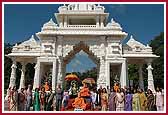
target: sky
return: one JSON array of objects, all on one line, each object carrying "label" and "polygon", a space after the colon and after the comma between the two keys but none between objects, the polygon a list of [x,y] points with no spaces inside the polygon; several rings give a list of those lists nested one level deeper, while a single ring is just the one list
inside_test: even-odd
[{"label": "sky", "polygon": [[[105,12],[109,13],[109,22],[112,18],[121,25],[124,31],[128,33],[128,37],[125,39],[125,43],[129,38],[132,34],[134,38],[144,44],[148,44],[154,37],[158,35],[162,32],[164,31],[164,5],[162,4],[108,4],[102,4],[105,8]],[[5,4],[4,7],[4,42],[7,43],[14,44],[18,42],[22,42],[29,39],[32,35],[40,31],[43,24],[47,22],[52,18],[55,23],[57,21],[56,20],[53,13],[57,13],[59,5],[57,4],[24,4]],[[76,71],[86,71],[84,70],[97,66],[89,59],[87,54],[83,52],[79,52],[81,53],[76,54],[75,58],[68,64],[66,68],[67,72]]]}]

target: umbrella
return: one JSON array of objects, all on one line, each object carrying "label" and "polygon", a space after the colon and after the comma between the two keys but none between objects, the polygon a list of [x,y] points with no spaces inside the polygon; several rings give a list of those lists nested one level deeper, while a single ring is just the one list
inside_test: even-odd
[{"label": "umbrella", "polygon": [[92,78],[86,78],[81,82],[84,83],[95,84],[95,80]]},{"label": "umbrella", "polygon": [[66,76],[65,79],[66,81],[70,81],[75,80],[79,81],[79,77],[78,79],[77,75],[73,74],[70,74]]}]

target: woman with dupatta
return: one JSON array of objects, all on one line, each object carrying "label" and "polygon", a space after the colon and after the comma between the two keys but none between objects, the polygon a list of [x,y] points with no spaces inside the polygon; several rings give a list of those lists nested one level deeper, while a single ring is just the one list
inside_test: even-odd
[{"label": "woman with dupatta", "polygon": [[21,88],[21,90],[18,95],[19,99],[18,97],[18,110],[20,111],[24,111],[25,109],[26,97],[24,92],[24,88]]},{"label": "woman with dupatta", "polygon": [[46,95],[45,88],[43,87],[41,88],[40,99],[40,103],[41,111],[47,110],[46,109]]},{"label": "woman with dupatta", "polygon": [[50,87],[50,91],[47,97],[47,101],[46,108],[47,111],[52,111],[53,109],[53,105],[54,93],[53,93],[51,88]]},{"label": "woman with dupatta", "polygon": [[116,109],[116,93],[112,87],[109,99],[109,111],[115,111]]},{"label": "woman with dupatta", "polygon": [[122,92],[119,88],[116,94],[116,111],[124,111],[124,97],[125,99],[124,95],[123,90]]},{"label": "woman with dupatta", "polygon": [[14,86],[12,90],[11,92],[10,90],[9,103],[9,111],[17,111],[18,109],[18,93],[16,89],[16,86]]},{"label": "woman with dupatta", "polygon": [[139,89],[139,93],[140,101],[140,110],[142,111],[146,111],[147,110],[147,106],[146,102],[147,104],[147,99],[145,94],[142,89]]},{"label": "woman with dupatta", "polygon": [[139,94],[138,94],[136,89],[134,89],[134,91],[132,103],[132,110],[135,111],[140,111],[140,99]]},{"label": "woman with dupatta", "polygon": [[34,111],[40,111],[40,100],[39,96],[40,98],[39,93],[39,89],[37,87],[35,90],[34,96],[34,100],[33,107]]},{"label": "woman with dupatta", "polygon": [[108,95],[106,89],[107,88],[103,88],[101,96],[101,101],[102,111],[107,111],[108,99]]},{"label": "woman with dupatta", "polygon": [[147,91],[148,96],[147,94],[147,106],[149,111],[155,111],[155,105],[154,98],[155,98],[151,90],[149,88]]},{"label": "woman with dupatta", "polygon": [[32,92],[31,85],[28,85],[28,88],[26,92],[27,96],[26,99],[27,97],[27,101],[26,110],[29,111],[30,111],[30,109],[32,102]]},{"label": "woman with dupatta", "polygon": [[127,90],[127,93],[125,97],[125,111],[132,111],[132,95],[130,91],[131,90]]}]

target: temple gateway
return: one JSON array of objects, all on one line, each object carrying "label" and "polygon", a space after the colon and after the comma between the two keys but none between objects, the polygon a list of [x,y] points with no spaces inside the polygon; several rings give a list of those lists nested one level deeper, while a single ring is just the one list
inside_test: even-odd
[{"label": "temple gateway", "polygon": [[25,87],[25,68],[26,64],[31,63],[36,63],[35,68],[33,89],[40,87],[41,83],[41,78],[47,71],[51,71],[52,75],[52,90],[55,91],[57,84],[64,84],[65,70],[66,66],[76,54],[82,50],[93,60],[97,66],[98,75],[97,78],[97,86],[110,87],[111,81],[116,77],[118,77],[121,87],[128,86],[128,64],[137,64],[139,67],[139,87],[144,89],[144,84],[143,80],[142,67],[143,64],[147,64],[148,76],[148,88],[155,92],[152,71],[153,69],[151,65],[152,60],[159,56],[153,55],[152,48],[148,45],[144,45],[136,40],[131,36],[127,43],[123,45],[122,41],[126,38],[128,34],[122,30],[122,26],[113,19],[109,22],[107,22],[109,13],[105,13],[105,9],[102,5],[88,4],[72,4],[68,5],[63,5],[58,8],[58,13],[55,13],[56,21],[54,21],[51,19],[43,25],[40,32],[36,33],[36,35],[40,40],[36,40],[33,36],[28,40],[14,46],[11,53],[6,55],[12,59],[13,63],[11,67],[12,68],[9,87],[12,87],[16,85],[16,62],[20,62],[22,64],[20,84],[20,88]]}]

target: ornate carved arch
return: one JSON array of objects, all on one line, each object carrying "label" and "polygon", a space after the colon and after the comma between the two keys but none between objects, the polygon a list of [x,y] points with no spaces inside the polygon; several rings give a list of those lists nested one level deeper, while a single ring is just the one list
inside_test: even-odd
[{"label": "ornate carved arch", "polygon": [[81,40],[79,43],[73,46],[73,50],[72,50],[67,54],[69,55],[66,55],[63,59],[64,64],[66,65],[67,64],[74,58],[75,54],[76,54],[82,50],[86,53],[87,53],[90,59],[92,59],[93,62],[99,66],[100,60],[97,56],[95,56],[93,52],[89,50],[89,46],[83,42]]}]

